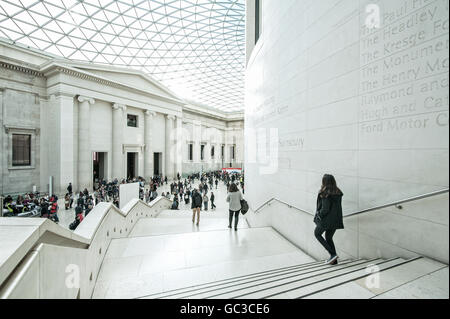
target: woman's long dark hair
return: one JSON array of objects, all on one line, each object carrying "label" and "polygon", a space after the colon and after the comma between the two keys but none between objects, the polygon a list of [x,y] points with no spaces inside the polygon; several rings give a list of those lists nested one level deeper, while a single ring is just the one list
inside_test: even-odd
[{"label": "woman's long dark hair", "polygon": [[320,192],[321,197],[327,197],[331,195],[343,195],[342,191],[338,188],[336,181],[333,175],[325,174],[327,175],[324,175],[322,180],[322,184],[319,194]]},{"label": "woman's long dark hair", "polygon": [[238,189],[235,183],[233,183],[230,185],[229,192],[234,193],[234,192],[238,192]]}]

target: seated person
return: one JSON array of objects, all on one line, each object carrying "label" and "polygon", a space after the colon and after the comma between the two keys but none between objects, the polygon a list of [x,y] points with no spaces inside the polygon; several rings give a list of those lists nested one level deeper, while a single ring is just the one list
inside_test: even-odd
[{"label": "seated person", "polygon": [[78,214],[75,219],[74,222],[73,222],[69,225],[69,229],[71,230],[75,230],[82,221],[83,220],[83,216],[82,214]]},{"label": "seated person", "polygon": [[173,201],[172,208],[170,209],[175,210],[179,210],[179,203],[178,198],[176,195]]}]

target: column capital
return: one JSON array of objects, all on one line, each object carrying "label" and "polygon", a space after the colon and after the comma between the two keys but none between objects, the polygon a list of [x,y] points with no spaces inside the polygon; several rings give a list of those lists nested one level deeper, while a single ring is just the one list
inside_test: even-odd
[{"label": "column capital", "polygon": [[150,117],[154,117],[156,116],[156,112],[150,110],[146,110],[145,113],[146,116]]},{"label": "column capital", "polygon": [[126,106],[122,104],[114,103],[112,106],[113,110],[117,110],[122,109],[124,111],[126,111],[127,107]]},{"label": "column capital", "polygon": [[83,96],[78,96],[78,100],[80,103],[87,102],[92,105],[95,104],[95,99]]},{"label": "column capital", "polygon": [[174,115],[166,115],[166,119],[169,120],[175,120],[176,118],[176,116]]}]

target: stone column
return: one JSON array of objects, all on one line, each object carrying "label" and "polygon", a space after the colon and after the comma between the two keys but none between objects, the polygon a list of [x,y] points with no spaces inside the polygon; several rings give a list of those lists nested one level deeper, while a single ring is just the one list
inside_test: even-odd
[{"label": "stone column", "polygon": [[123,171],[123,143],[124,121],[124,114],[127,106],[120,104],[113,104],[112,135],[112,179],[117,178],[119,181],[126,176]]},{"label": "stone column", "polygon": [[209,127],[205,127],[204,140],[206,142],[205,147],[204,154],[204,158],[205,166],[204,164],[205,171],[209,171],[211,168],[211,140],[210,129]]},{"label": "stone column", "polygon": [[174,142],[174,137],[175,133],[174,130],[174,126],[175,116],[171,115],[166,115],[165,132],[165,176],[170,180],[174,179],[175,163],[175,154],[176,150]]},{"label": "stone column", "polygon": [[224,166],[225,168],[229,168],[230,166],[230,149],[229,138],[229,134],[227,130],[226,129],[225,134],[224,147],[225,145],[224,152]]},{"label": "stone column", "polygon": [[197,172],[199,172],[202,166],[200,151],[201,150],[202,134],[202,129],[201,122],[199,121],[194,121],[193,124],[193,150],[194,154],[193,155],[194,163],[193,170]]},{"label": "stone column", "polygon": [[[76,140],[77,136],[76,128],[80,129],[79,123],[77,126],[78,119],[76,116],[76,110],[74,104],[74,95],[66,95],[62,93],[54,96],[54,101],[59,112],[60,137],[59,144],[59,159],[60,167],[59,174],[54,177],[54,189],[57,194],[64,194],[69,184],[72,183],[74,192],[79,189],[78,175],[76,163],[79,161],[80,155],[77,151],[77,147],[79,147],[79,142]],[[49,161],[49,155],[46,154],[45,161],[51,165],[55,165]],[[55,157],[55,154],[50,154],[51,159]],[[89,102],[87,102],[87,108],[89,112]],[[89,145],[89,135],[87,135],[88,143]],[[86,136],[78,135],[86,139]],[[48,182],[48,178],[46,175],[46,182]],[[89,113],[87,113],[88,119],[89,117]]]},{"label": "stone column", "polygon": [[176,146],[176,163],[175,176],[179,173],[181,177],[183,174],[183,148],[184,142],[183,129],[183,125],[182,118],[177,116],[176,121],[176,138],[175,142]]},{"label": "stone column", "polygon": [[80,102],[79,107],[79,135],[78,137],[79,141],[78,145],[79,149],[78,154],[78,175],[79,187],[82,191],[86,187],[89,191],[92,187],[93,181],[92,182],[93,173],[91,169],[92,167],[92,156],[90,144],[90,105],[94,105],[95,101],[94,99],[82,96],[78,96],[78,101]]},{"label": "stone column", "polygon": [[152,131],[153,123],[153,119],[156,115],[156,113],[148,110],[145,113],[145,131],[144,142],[145,146],[144,163],[144,179],[150,180],[153,176],[154,171],[153,150]]}]

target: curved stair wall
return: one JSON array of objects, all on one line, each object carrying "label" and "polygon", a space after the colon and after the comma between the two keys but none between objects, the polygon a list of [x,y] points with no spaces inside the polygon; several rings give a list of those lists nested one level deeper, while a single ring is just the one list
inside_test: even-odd
[{"label": "curved stair wall", "polygon": [[[128,237],[137,221],[143,218],[154,218],[162,211],[170,208],[171,203],[168,199],[160,197],[148,205],[140,200],[133,200],[121,210],[108,203],[101,203],[96,206],[83,221],[74,232],[70,231],[46,219],[0,218],[0,298],[25,298],[58,299],[91,298],[98,273],[109,245],[112,239]],[[13,233],[17,234],[15,239],[10,237]]]}]

